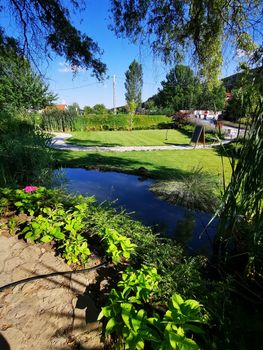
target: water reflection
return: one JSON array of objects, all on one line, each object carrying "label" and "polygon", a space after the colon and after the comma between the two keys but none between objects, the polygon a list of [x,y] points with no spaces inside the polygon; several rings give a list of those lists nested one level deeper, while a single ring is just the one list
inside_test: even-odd
[{"label": "water reflection", "polygon": [[149,186],[155,181],[150,179],[143,179],[138,176],[112,172],[103,172],[74,168],[65,168],[64,172],[67,183],[67,189],[69,192],[80,193],[84,195],[94,195],[99,202],[107,200],[114,201],[113,206],[122,208],[129,212],[134,219],[139,220],[146,225],[153,226],[155,231],[175,239],[184,245],[190,254],[201,251],[208,255],[211,248],[210,238],[211,240],[215,233],[215,226],[210,226],[208,232],[200,238],[198,237],[212,216],[206,213],[197,212],[193,212],[179,206],[172,205],[165,201],[155,197],[153,193],[149,190]]}]

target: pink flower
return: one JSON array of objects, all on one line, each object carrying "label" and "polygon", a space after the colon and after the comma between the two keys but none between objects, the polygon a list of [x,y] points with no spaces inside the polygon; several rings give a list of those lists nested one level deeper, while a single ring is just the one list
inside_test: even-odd
[{"label": "pink flower", "polygon": [[34,186],[27,186],[24,188],[24,192],[28,193],[36,191],[38,187]]}]

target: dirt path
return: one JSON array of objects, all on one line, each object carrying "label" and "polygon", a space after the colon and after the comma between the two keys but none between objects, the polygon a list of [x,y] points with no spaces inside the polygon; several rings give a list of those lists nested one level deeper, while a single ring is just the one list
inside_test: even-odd
[{"label": "dirt path", "polygon": [[198,145],[195,147],[191,145],[185,145],[177,146],[173,145],[167,146],[120,146],[108,147],[86,146],[81,146],[69,144],[64,141],[72,136],[71,134],[63,133],[54,133],[55,137],[52,138],[53,143],[52,147],[58,149],[62,150],[79,151],[84,151],[115,152],[120,152],[139,151],[172,150],[190,150],[196,148],[210,148],[215,147],[223,143],[229,142],[229,140],[214,144],[210,145],[202,146],[204,145]]},{"label": "dirt path", "polygon": [[[89,286],[94,285],[98,273],[94,270],[87,273],[82,273],[63,276],[54,276],[27,283],[20,284],[12,288],[5,289],[0,292],[0,350],[21,350],[36,349],[40,350],[55,349],[65,350],[74,349],[104,349],[100,339],[101,331],[100,324],[96,321],[98,312],[94,303],[89,294]],[[34,276],[51,273],[55,271],[68,271],[70,267],[47,246],[36,244],[32,245],[20,240],[16,236],[12,237],[2,234],[0,229],[0,287],[15,281]],[[98,260],[92,260],[91,266],[100,264]]]}]

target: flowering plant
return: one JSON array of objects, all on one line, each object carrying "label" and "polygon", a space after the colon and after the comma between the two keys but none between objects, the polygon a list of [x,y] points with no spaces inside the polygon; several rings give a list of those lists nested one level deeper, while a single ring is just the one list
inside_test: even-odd
[{"label": "flowering plant", "polygon": [[28,193],[36,191],[38,188],[39,187],[33,186],[27,186],[24,188],[24,192]]}]

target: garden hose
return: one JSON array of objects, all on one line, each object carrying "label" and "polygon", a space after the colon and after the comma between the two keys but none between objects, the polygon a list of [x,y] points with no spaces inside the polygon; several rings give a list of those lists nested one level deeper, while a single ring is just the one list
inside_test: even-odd
[{"label": "garden hose", "polygon": [[8,288],[14,287],[17,285],[26,283],[34,281],[40,279],[48,278],[48,277],[64,275],[69,275],[77,273],[83,273],[88,272],[102,268],[103,268],[107,267],[108,263],[104,263],[100,264],[90,268],[81,269],[77,270],[72,270],[57,272],[50,273],[48,274],[44,274],[36,276],[30,277],[17,281],[10,283],[1,287],[0,288],[0,292]]}]

